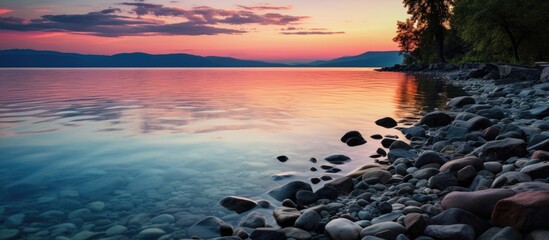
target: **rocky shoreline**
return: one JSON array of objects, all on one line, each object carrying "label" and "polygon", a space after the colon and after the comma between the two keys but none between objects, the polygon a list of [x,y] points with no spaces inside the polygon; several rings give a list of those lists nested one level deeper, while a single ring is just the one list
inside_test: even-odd
[{"label": "rocky shoreline", "polygon": [[[341,141],[351,147],[373,142],[382,145],[369,157],[379,159],[347,173],[336,166],[351,161],[346,155],[335,155],[322,159],[311,159],[311,171],[323,171],[335,174],[305,181],[291,181],[258,197],[228,196],[219,201],[219,206],[203,206],[215,214],[207,217],[197,210],[190,214],[179,207],[188,200],[205,201],[177,195],[170,199],[161,199],[159,192],[168,194],[181,184],[176,181],[155,191],[148,191],[143,198],[152,199],[144,205],[158,210],[136,209],[139,203],[126,192],[120,190],[119,178],[109,181],[99,179],[88,190],[93,192],[118,192],[113,199],[95,199],[91,201],[79,197],[86,194],[86,188],[75,191],[63,190],[58,197],[42,196],[35,202],[49,210],[25,209],[25,204],[19,202],[0,207],[0,240],[21,239],[90,240],[167,239],[299,239],[367,240],[384,239],[547,239],[549,229],[549,68],[532,68],[511,65],[471,64],[460,66],[434,64],[429,66],[421,65],[400,66],[384,69],[440,78],[467,91],[471,95],[452,98],[447,105],[447,109],[440,109],[424,114],[420,120],[409,119],[397,120],[381,116],[375,124],[402,133],[408,140],[392,135],[363,136],[359,131],[351,131],[341,137]],[[286,162],[288,158],[280,155],[275,161]],[[146,178],[135,184],[145,184],[151,181]]]},{"label": "rocky shoreline", "polygon": [[[454,98],[449,101],[446,109],[427,113],[413,126],[397,127],[410,141],[404,141],[389,137],[383,138],[387,152],[382,149],[377,152],[388,159],[363,166],[333,181],[314,191],[308,182],[294,181],[270,191],[269,195],[281,202],[281,206],[273,207],[267,202],[238,197],[227,197],[220,202],[223,206],[244,216],[237,226],[229,226],[213,216],[199,222],[189,228],[189,236],[222,239],[318,239],[349,240],[399,239],[548,239],[549,233],[549,106],[549,68],[537,69],[510,65],[472,64],[459,67],[435,64],[430,66],[398,66],[384,70],[399,71],[441,78],[461,87],[471,95]],[[364,142],[361,133],[352,130],[340,139],[350,146]],[[262,208],[271,208],[276,224],[268,225],[266,221],[269,217],[256,210]],[[396,120],[384,118],[375,123],[390,128],[396,127]],[[338,155],[325,160],[346,160],[345,156]]]}]

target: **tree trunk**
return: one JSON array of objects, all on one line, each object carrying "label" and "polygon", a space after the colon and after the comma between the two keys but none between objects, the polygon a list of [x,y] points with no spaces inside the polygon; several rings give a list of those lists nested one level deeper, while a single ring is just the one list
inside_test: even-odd
[{"label": "tree trunk", "polygon": [[437,62],[440,63],[445,63],[444,48],[444,33],[443,26],[437,26],[437,28],[435,36],[435,41],[437,46],[438,60]]}]

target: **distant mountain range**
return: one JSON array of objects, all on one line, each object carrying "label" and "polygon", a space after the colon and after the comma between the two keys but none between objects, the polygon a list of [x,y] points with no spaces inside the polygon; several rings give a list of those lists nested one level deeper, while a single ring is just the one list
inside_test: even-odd
[{"label": "distant mountain range", "polygon": [[271,63],[261,61],[245,60],[227,57],[222,57],[210,56],[206,57],[187,54],[158,54],[134,53],[124,53],[112,55],[91,55],[50,51],[41,51],[25,49],[0,50],[0,67],[380,67],[391,66],[401,63],[403,59],[401,55],[396,51],[378,52],[368,52],[355,56],[344,57],[331,60],[319,61],[294,65],[290,64]]}]

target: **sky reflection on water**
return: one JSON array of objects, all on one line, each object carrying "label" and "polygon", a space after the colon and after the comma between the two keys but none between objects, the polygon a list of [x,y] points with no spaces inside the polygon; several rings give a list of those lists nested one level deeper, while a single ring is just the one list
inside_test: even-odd
[{"label": "sky reflection on water", "polygon": [[[256,196],[285,181],[324,175],[338,176],[360,165],[373,161],[370,157],[380,145],[379,141],[368,138],[367,145],[351,148],[340,142],[339,138],[348,130],[360,130],[365,137],[376,133],[400,135],[396,129],[387,130],[375,125],[373,121],[386,116],[398,118],[416,118],[425,106],[432,108],[444,106],[448,86],[434,81],[419,82],[415,77],[400,73],[376,72],[371,69],[292,69],[4,69],[0,71],[0,177],[4,190],[23,186],[21,196],[30,198],[61,191],[65,189],[80,189],[92,180],[116,176],[124,179],[118,189],[138,195],[165,185],[170,187],[164,197],[202,199],[204,207],[194,201],[184,206],[196,212],[228,195]],[[338,174],[313,173],[308,171],[310,167],[328,163],[321,160],[316,165],[307,161],[311,156],[321,159],[332,154],[346,154],[354,160],[339,167],[345,171]],[[271,175],[289,171],[296,172],[295,176],[287,180],[274,182]],[[285,154],[291,159],[285,163],[276,162],[276,156]]]}]

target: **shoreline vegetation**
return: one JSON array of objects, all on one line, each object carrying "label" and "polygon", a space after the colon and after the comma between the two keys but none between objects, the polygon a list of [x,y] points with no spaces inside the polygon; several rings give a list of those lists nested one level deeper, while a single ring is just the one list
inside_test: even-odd
[{"label": "shoreline vegetation", "polygon": [[[188,237],[227,239],[329,239],[337,240],[382,239],[522,239],[542,240],[549,236],[549,150],[549,66],[540,70],[523,66],[486,64],[480,63],[457,66],[445,64],[394,66],[380,71],[404,71],[410,74],[440,78],[467,91],[471,95],[449,99],[446,109],[440,109],[427,113],[412,126],[388,117],[376,121],[377,125],[400,130],[408,139],[403,140],[385,136],[377,153],[388,158],[358,168],[314,191],[310,183],[294,180],[267,193],[278,201],[275,205],[264,200],[257,201],[243,197],[229,196],[220,201],[220,205],[238,214],[239,224],[235,227],[211,215],[188,228]],[[358,132],[350,131],[340,140],[352,146],[363,144],[364,137]],[[343,163],[349,160],[345,155],[334,155],[323,160],[333,163]],[[270,218],[274,218],[275,224],[268,224]]]}]

